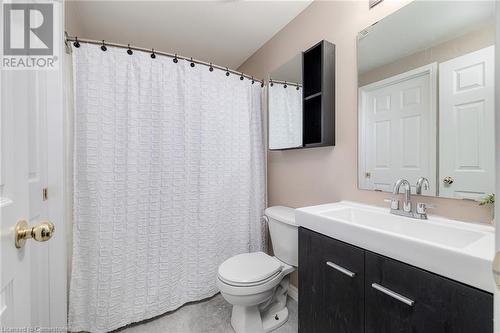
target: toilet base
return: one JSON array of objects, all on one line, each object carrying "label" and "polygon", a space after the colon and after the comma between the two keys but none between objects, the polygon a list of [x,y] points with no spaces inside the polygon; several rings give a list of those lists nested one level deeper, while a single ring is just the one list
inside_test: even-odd
[{"label": "toilet base", "polygon": [[266,333],[274,330],[281,326],[288,320],[289,314],[286,303],[289,281],[287,275],[275,289],[273,296],[263,303],[258,305],[252,306],[233,305],[231,320],[231,324],[236,333]]},{"label": "toilet base", "polygon": [[262,315],[257,306],[247,307],[234,305],[233,307],[231,319],[231,324],[236,333],[265,333],[270,332],[280,327],[288,320],[289,314],[287,307],[285,307],[278,311],[265,311]]},{"label": "toilet base", "polygon": [[266,314],[262,316],[262,324],[264,332],[269,332],[274,330],[285,324],[288,319],[289,315],[289,312],[287,306],[279,311]]}]

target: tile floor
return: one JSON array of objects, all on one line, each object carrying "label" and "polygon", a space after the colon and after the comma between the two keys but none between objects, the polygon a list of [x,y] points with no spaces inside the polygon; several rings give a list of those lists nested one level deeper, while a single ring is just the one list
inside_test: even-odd
[{"label": "tile floor", "polygon": [[[195,303],[191,303],[182,307],[177,310],[144,322],[133,324],[118,330],[114,333],[234,333],[230,323],[231,307],[222,297],[219,293],[213,297],[207,300]],[[298,330],[298,323],[297,302],[289,298],[288,301],[288,307],[290,315],[288,321],[282,326],[274,332],[279,333],[296,333]]]}]

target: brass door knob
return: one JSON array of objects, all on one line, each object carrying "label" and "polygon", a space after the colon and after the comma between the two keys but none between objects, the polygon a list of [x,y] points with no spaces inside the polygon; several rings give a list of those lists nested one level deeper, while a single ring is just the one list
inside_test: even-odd
[{"label": "brass door knob", "polygon": [[454,181],[454,179],[452,177],[448,176],[447,176],[443,178],[443,183],[447,185],[451,185]]},{"label": "brass door knob", "polygon": [[53,223],[46,221],[40,223],[30,228],[25,220],[21,220],[16,223],[15,230],[15,244],[16,248],[22,248],[25,244],[27,239],[31,238],[37,241],[42,242],[49,240],[52,236],[55,230]]}]

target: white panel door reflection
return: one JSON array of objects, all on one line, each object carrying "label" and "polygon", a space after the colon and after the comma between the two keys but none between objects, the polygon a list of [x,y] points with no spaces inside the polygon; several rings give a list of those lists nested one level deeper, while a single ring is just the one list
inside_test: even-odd
[{"label": "white panel door reflection", "polygon": [[439,121],[440,145],[439,174],[440,178],[439,187],[440,196],[455,198],[479,199],[494,192],[495,153],[494,116],[494,45],[441,63],[439,67],[440,75],[439,89],[440,93],[439,104],[440,114]]},{"label": "white panel door reflection", "polygon": [[412,185],[412,192],[415,192],[416,181],[421,177],[425,177],[429,180],[430,188],[422,191],[425,195],[436,195],[436,123],[435,84],[436,64],[431,64],[360,88],[360,129],[361,150],[360,155],[360,170],[359,181],[363,188],[385,191],[392,191],[395,182],[401,178],[407,179]]}]

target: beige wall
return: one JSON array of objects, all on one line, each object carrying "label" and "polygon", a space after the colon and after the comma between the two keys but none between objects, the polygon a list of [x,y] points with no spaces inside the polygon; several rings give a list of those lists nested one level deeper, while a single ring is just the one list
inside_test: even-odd
[{"label": "beige wall", "polygon": [[495,44],[495,24],[491,24],[477,30],[435,46],[426,50],[415,53],[388,64],[384,65],[361,74],[359,77],[358,85],[361,86],[381,80],[434,62],[440,63],[454,58]]},{"label": "beige wall", "polygon": [[[408,2],[386,1],[369,11],[367,1],[315,1],[244,63],[238,70],[263,78],[272,70],[280,66],[283,62],[322,39],[328,40],[336,44],[336,146],[332,148],[319,148],[273,152],[268,152],[268,185],[269,205],[285,205],[296,207],[325,203],[340,200],[350,200],[382,206],[387,206],[384,201],[390,194],[357,189],[357,80],[356,57],[356,36],[359,31],[398,9]],[[440,198],[422,197],[421,201],[436,205],[432,213],[460,220],[488,223],[491,217],[489,208],[481,207],[475,202]]]},{"label": "beige wall", "polygon": [[[315,1],[244,63],[239,70],[264,79],[270,71],[276,68],[299,52],[308,48],[320,40],[325,39],[336,44],[336,146],[332,148],[319,148],[273,152],[268,152],[268,191],[269,205],[284,205],[296,207],[326,203],[341,200],[349,200],[382,206],[387,205],[383,200],[391,194],[357,189],[357,79],[356,56],[356,37],[358,32],[401,7],[408,2],[386,1],[369,11],[367,1]],[[440,198],[422,197],[420,201],[437,206],[431,213],[461,220],[488,223],[491,218],[490,208],[481,207],[475,202]],[[292,284],[297,284],[296,275],[292,275]]]}]

